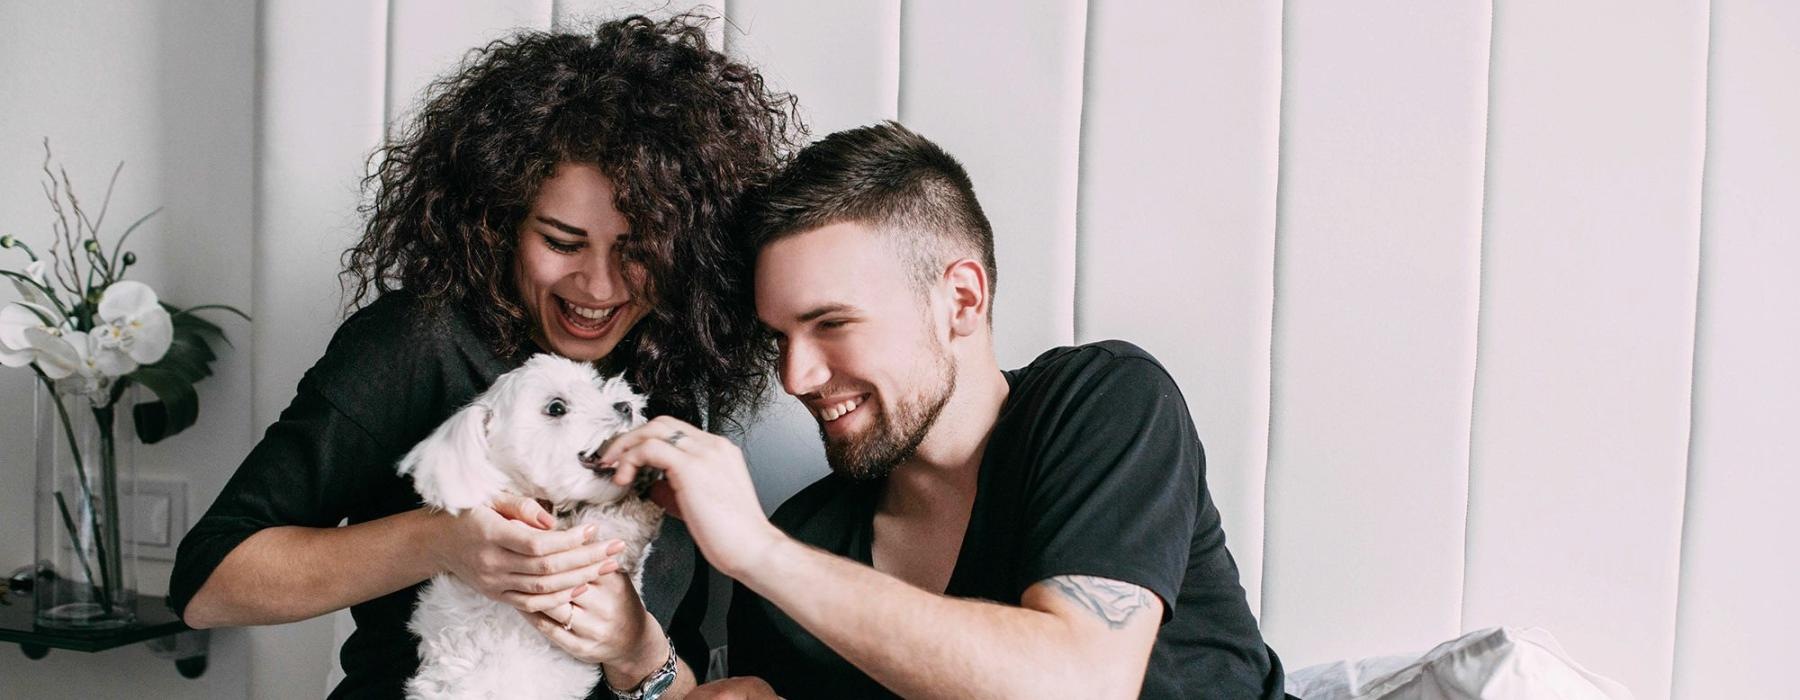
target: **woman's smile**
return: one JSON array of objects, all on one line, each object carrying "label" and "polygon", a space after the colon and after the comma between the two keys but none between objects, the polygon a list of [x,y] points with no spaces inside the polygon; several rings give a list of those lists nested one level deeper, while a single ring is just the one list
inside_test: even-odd
[{"label": "woman's smile", "polygon": [[627,263],[621,249],[630,236],[629,222],[616,207],[614,186],[596,165],[589,163],[563,163],[541,186],[531,210],[518,231],[517,281],[521,295],[534,316],[533,338],[546,350],[579,361],[594,361],[607,356],[645,312],[645,306],[634,295],[637,285],[632,282],[643,274],[640,266]]}]

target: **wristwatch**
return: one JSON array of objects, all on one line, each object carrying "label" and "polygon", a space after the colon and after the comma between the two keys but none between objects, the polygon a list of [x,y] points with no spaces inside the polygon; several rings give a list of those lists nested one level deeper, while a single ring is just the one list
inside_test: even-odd
[{"label": "wristwatch", "polygon": [[607,682],[602,673],[602,682],[617,700],[658,700],[673,684],[677,674],[677,654],[671,638],[668,642],[669,654],[663,665],[644,679],[632,689],[623,691],[614,688]]}]

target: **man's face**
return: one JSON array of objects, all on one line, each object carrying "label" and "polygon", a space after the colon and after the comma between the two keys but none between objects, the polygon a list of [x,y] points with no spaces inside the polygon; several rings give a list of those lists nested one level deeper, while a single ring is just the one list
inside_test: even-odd
[{"label": "man's face", "polygon": [[910,456],[927,435],[955,388],[955,363],[946,346],[948,331],[934,294],[922,294],[906,273],[909,256],[899,255],[881,234],[860,223],[838,223],[778,240],[762,249],[757,261],[755,292],[758,317],[777,333],[781,356],[780,373],[784,389],[802,401],[819,423],[828,461],[835,472],[859,479],[883,478]]}]

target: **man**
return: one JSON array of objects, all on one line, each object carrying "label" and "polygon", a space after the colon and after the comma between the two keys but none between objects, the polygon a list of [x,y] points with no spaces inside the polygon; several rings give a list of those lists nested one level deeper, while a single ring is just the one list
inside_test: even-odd
[{"label": "man", "polygon": [[996,274],[991,231],[961,164],[932,143],[895,123],[837,133],[804,150],[752,206],[756,313],[778,339],[782,385],[818,419],[833,474],[806,488],[765,520],[739,449],[676,420],[661,418],[615,441],[601,457],[626,481],[643,465],[667,471],[659,498],[684,519],[707,559],[738,582],[730,618],[730,671],[761,677],[784,697],[1021,697],[1282,698],[1282,667],[1260,638],[1203,479],[1203,454],[1183,399],[1169,375],[1146,352],[1117,341],[1051,350],[1023,369],[1002,373],[994,357],[991,316]]}]

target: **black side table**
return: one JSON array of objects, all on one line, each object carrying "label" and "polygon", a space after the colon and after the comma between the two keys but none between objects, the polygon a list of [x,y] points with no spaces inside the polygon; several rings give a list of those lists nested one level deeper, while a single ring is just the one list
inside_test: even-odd
[{"label": "black side table", "polygon": [[90,632],[74,632],[41,628],[34,625],[35,609],[31,594],[5,596],[5,604],[0,604],[0,642],[15,642],[29,659],[42,659],[53,648],[87,652],[97,652],[145,641],[158,656],[173,659],[178,672],[185,678],[199,678],[207,667],[208,631],[190,629],[168,609],[164,597],[139,595],[137,599],[137,623],[120,629]]}]

